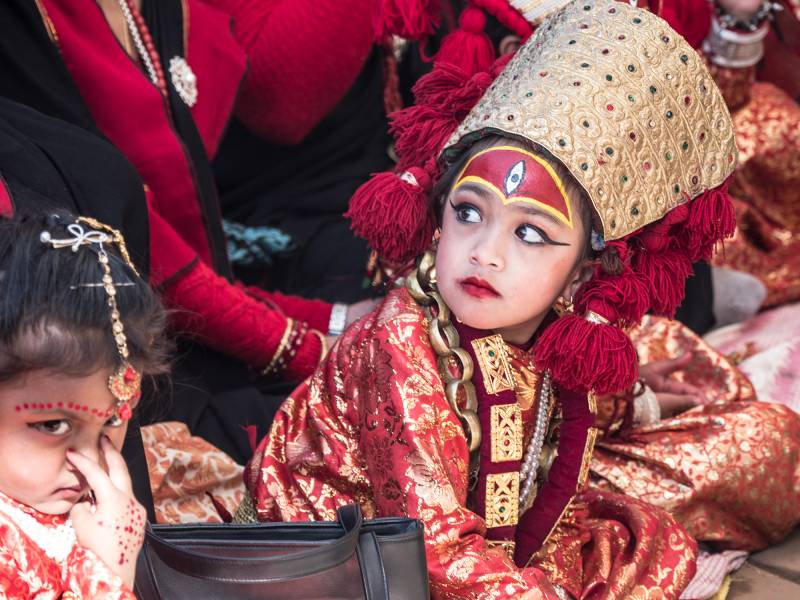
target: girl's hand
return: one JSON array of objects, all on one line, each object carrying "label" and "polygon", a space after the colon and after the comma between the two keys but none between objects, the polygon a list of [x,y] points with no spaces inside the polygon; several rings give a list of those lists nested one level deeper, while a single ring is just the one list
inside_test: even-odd
[{"label": "girl's hand", "polygon": [[686,367],[692,359],[692,354],[689,352],[675,359],[655,361],[639,367],[640,376],[644,381],[655,393],[660,405],[662,418],[667,418],[683,412],[704,402],[704,398],[700,389],[690,384],[670,378],[673,373]]},{"label": "girl's hand", "polygon": [[757,12],[764,2],[764,0],[717,0],[719,5],[724,11],[742,21],[746,21],[752,17]]},{"label": "girl's hand", "polygon": [[146,511],[133,496],[131,480],[124,460],[107,437],[103,436],[100,443],[108,474],[94,461],[75,451],[67,451],[67,459],[83,476],[94,493],[96,503],[81,502],[75,505],[70,512],[78,543],[95,554],[132,589],[135,576],[136,559],[143,542],[146,517]]}]

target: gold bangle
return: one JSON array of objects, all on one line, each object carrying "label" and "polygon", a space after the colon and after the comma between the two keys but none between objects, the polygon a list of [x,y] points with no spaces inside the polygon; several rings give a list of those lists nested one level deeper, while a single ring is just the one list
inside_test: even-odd
[{"label": "gold bangle", "polygon": [[293,319],[287,317],[287,324],[280,343],[269,364],[262,370],[261,375],[266,376],[270,374],[283,353],[286,349],[291,332],[294,324]]},{"label": "gold bangle", "polygon": [[319,338],[321,345],[321,353],[319,363],[323,361],[327,355],[328,351],[328,345],[327,340],[324,334],[318,330],[314,329],[310,329],[309,332],[315,335]]}]

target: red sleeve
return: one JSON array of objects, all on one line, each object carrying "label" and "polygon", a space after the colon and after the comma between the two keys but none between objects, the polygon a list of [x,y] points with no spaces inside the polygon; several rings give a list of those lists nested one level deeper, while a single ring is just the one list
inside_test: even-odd
[{"label": "red sleeve", "polygon": [[[289,323],[284,315],[250,296],[241,289],[216,274],[204,263],[196,261],[185,274],[168,283],[163,292],[163,298],[168,307],[175,309],[171,317],[171,324],[176,330],[197,338],[214,348],[239,359],[261,370],[269,365],[281,345]],[[322,349],[321,340],[309,330],[298,344],[296,353],[289,361],[283,374],[284,378],[291,380],[304,379],[313,372],[319,361]]]},{"label": "red sleeve", "polygon": [[251,128],[270,141],[285,144],[298,144],[333,109],[352,85],[370,53],[374,35],[371,21],[373,4],[372,0],[205,0],[211,4],[233,16],[234,34],[248,55],[249,67],[235,113]]},{"label": "red sleeve", "polygon": [[137,600],[136,597],[119,576],[112,572],[100,558],[90,551],[77,545],[67,559],[67,586],[69,591],[79,598],[91,598],[97,600]]},{"label": "red sleeve", "polygon": [[561,391],[559,398],[562,409],[563,420],[560,426],[557,456],[550,469],[546,483],[541,486],[532,506],[525,513],[518,524],[516,536],[515,561],[518,565],[527,564],[530,559],[543,544],[582,485],[588,463],[584,458],[591,457],[596,431],[593,427],[594,417],[586,394],[566,391]]},{"label": "red sleeve", "polygon": [[255,286],[241,287],[248,295],[278,310],[288,317],[306,322],[311,327],[323,333],[328,333],[332,304],[320,300],[306,299],[301,297],[285,295],[278,292],[268,292]]}]

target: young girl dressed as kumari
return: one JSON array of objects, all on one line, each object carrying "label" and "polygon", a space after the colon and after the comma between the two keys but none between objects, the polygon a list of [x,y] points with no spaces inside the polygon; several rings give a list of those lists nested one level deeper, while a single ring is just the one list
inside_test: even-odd
[{"label": "young girl dressed as kumari", "polygon": [[[401,171],[378,175],[359,190],[350,206],[354,227],[387,262],[396,266],[420,256],[404,287],[391,292],[380,307],[348,329],[317,372],[284,403],[249,466],[246,478],[261,520],[332,520],[339,505],[357,501],[368,516],[408,515],[424,522],[427,560],[435,598],[677,598],[694,573],[696,544],[667,512],[626,496],[584,489],[595,440],[595,395],[629,388],[636,380],[637,356],[623,328],[637,323],[649,308],[661,305],[660,286],[682,287],[686,272],[671,269],[670,256],[704,257],[733,227],[725,183],[737,160],[729,113],[701,58],[662,20],[651,13],[609,0],[580,0],[545,20],[494,81],[487,73],[462,82],[454,69],[436,69],[415,91],[426,100],[426,111],[412,110],[395,120]],[[424,161],[433,146],[437,160]]]},{"label": "young girl dressed as kumari", "polygon": [[138,276],[117,233],[96,222],[61,213],[57,215],[17,217],[0,223],[0,598],[75,599],[132,599],[136,558],[144,537],[145,511],[132,495],[131,480],[120,452],[133,409],[139,400],[142,376],[164,371],[163,310],[149,286]]}]

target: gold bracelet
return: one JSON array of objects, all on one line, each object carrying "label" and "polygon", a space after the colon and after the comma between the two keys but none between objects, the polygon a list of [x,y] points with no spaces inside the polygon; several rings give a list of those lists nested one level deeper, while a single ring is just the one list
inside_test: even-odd
[{"label": "gold bracelet", "polygon": [[293,328],[293,319],[287,317],[287,324],[280,343],[269,364],[262,370],[261,375],[266,376],[270,374],[283,353],[286,349],[288,342],[288,340]]},{"label": "gold bracelet", "polygon": [[328,351],[328,344],[325,335],[321,332],[315,329],[310,329],[309,332],[315,335],[319,338],[321,345],[321,353],[319,363],[323,361],[327,355]]}]

